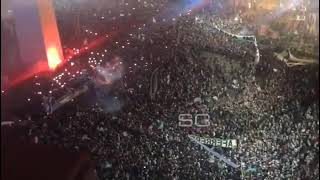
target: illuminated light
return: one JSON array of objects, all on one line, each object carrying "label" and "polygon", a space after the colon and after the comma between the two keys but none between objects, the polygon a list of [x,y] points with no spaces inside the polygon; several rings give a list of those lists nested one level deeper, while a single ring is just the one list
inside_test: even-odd
[{"label": "illuminated light", "polygon": [[74,62],[71,62],[71,66],[74,66]]},{"label": "illuminated light", "polygon": [[52,92],[53,91],[49,91],[50,95]]},{"label": "illuminated light", "polygon": [[26,100],[31,101],[31,99],[29,98]]},{"label": "illuminated light", "polygon": [[48,65],[51,70],[53,70],[62,62],[59,56],[58,52],[56,48],[50,47],[47,51]]}]

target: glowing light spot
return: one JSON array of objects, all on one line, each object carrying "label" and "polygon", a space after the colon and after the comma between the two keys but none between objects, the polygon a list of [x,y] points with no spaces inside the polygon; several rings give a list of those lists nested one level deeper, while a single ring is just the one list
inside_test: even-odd
[{"label": "glowing light spot", "polygon": [[48,65],[51,70],[54,70],[61,62],[61,60],[58,53],[56,48],[50,47],[47,51]]}]

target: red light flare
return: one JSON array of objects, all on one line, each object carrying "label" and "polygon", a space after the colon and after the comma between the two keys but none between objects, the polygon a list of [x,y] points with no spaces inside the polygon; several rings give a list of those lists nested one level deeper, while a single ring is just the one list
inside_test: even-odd
[{"label": "red light flare", "polygon": [[42,74],[45,75],[49,75],[48,72],[50,72],[49,70],[47,61],[42,60],[38,60],[37,63],[32,66],[22,73],[20,74],[14,79],[7,84],[4,88],[4,90],[7,90],[17,85],[22,82],[35,76],[36,75]]},{"label": "red light flare", "polygon": [[[38,60],[36,64],[33,65],[25,71],[21,73],[6,85],[5,85],[3,90],[7,90],[26,80],[31,78],[35,76],[35,75],[44,74],[49,76],[57,70],[58,70],[58,67],[62,67],[65,62],[68,62],[65,60],[61,60],[58,53],[56,48],[52,47],[49,47],[47,51],[47,61],[42,60]],[[101,37],[89,43],[86,47],[82,47],[79,52],[79,53],[75,54],[71,54],[67,55],[68,59],[74,58],[82,55],[95,48],[96,48],[106,42],[107,38],[105,37]]]},{"label": "red light flare", "polygon": [[99,37],[96,39],[92,41],[85,46],[80,48],[78,53],[74,53],[73,50],[69,49],[67,49],[67,53],[65,55],[67,61],[73,58],[75,58],[83,55],[95,49],[100,47],[102,45],[106,43],[107,43],[108,40],[111,40],[112,37],[114,37],[120,33],[120,31],[116,31],[118,32],[112,32],[107,35]]},{"label": "red light flare", "polygon": [[102,36],[94,40],[87,45],[83,47],[80,48],[79,53],[75,54],[73,53],[69,53],[65,55],[66,59],[60,59],[58,51],[55,47],[48,48],[46,54],[47,52],[47,61],[39,60],[37,63],[26,70],[19,75],[13,80],[9,82],[7,86],[4,87],[4,90],[7,90],[28,79],[40,74],[42,75],[46,75],[49,77],[55,72],[59,70],[59,67],[61,67],[69,60],[73,58],[78,57],[87,53],[88,52],[93,50],[104,44],[109,40],[119,35],[127,30],[125,27],[131,27],[132,24],[136,24],[137,22],[138,21],[134,21],[130,24],[128,24],[123,27],[119,27],[119,30],[117,31],[112,32],[108,33],[108,36]]},{"label": "red light flare", "polygon": [[94,40],[88,43],[87,45],[80,48],[78,53],[74,54],[72,49],[67,49],[68,53],[65,54],[66,59],[67,61],[73,58],[75,58],[83,55],[97,48],[98,48],[104,44],[108,42],[106,41],[113,39],[111,38],[115,38],[123,33],[124,33],[128,32],[129,28],[130,28],[134,25],[142,25],[144,21],[137,21],[136,19],[132,18],[131,18],[127,20],[128,22],[123,25],[119,26],[117,30],[116,31],[112,31],[103,36],[101,36]]},{"label": "red light flare", "polygon": [[55,47],[51,47],[47,49],[47,56],[48,62],[48,66],[51,70],[55,70],[57,67],[62,61],[60,57],[59,56],[57,49]]}]

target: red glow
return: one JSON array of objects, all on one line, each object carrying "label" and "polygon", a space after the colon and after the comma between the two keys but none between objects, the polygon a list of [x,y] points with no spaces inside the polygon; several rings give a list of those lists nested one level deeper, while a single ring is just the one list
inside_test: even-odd
[{"label": "red glow", "polygon": [[30,78],[31,78],[36,75],[42,74],[46,72],[48,72],[48,63],[47,65],[46,61],[40,60],[38,62],[32,66],[26,71],[25,71],[19,75],[14,79],[8,83],[8,85],[4,87],[4,90],[7,90],[12,87]]},{"label": "red glow", "polygon": [[36,64],[30,67],[25,71],[21,72],[12,79],[5,88],[4,90],[7,90],[28,79],[33,77],[33,76],[41,74],[42,75],[48,75],[49,78],[54,72],[52,70],[59,71],[58,67],[62,67],[64,63],[73,58],[76,58],[89,52],[97,48],[106,43],[113,38],[117,36],[126,30],[125,28],[119,28],[119,30],[117,31],[112,32],[108,33],[108,36],[102,36],[92,41],[85,46],[80,48],[78,53],[74,54],[72,50],[71,50],[67,53],[64,55],[65,59],[59,56],[58,49],[54,46],[50,46],[47,50],[47,61],[38,60]]},{"label": "red glow", "polygon": [[49,47],[51,48],[48,48],[47,53],[48,65],[51,70],[53,70],[62,62],[60,58],[56,48],[53,47]]},{"label": "red glow", "polygon": [[106,38],[106,36],[102,36],[94,40],[93,40],[85,46],[84,46],[80,48],[78,53],[74,53],[73,50],[69,49],[66,51],[68,51],[65,55],[66,59],[69,60],[78,57],[82,56],[84,54],[88,53],[88,52],[93,50],[99,47],[103,44],[107,43],[108,40],[111,40],[111,38],[116,36],[117,34],[118,36],[119,31],[115,32],[110,32]]}]

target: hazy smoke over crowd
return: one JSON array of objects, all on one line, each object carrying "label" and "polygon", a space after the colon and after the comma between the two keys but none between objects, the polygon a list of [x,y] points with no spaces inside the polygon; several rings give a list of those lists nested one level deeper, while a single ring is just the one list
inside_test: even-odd
[{"label": "hazy smoke over crowd", "polygon": [[122,77],[123,69],[122,63],[120,58],[118,57],[114,57],[110,62],[106,62],[105,65],[98,65],[96,68],[97,76],[96,81],[98,85],[107,85],[111,84],[115,81],[120,79]]},{"label": "hazy smoke over crowd", "polygon": [[113,83],[121,78],[123,74],[123,67],[121,59],[119,57],[115,57],[109,62],[107,62],[103,65],[98,65],[96,68],[96,87],[97,85],[96,93],[98,100],[99,104],[103,109],[106,112],[113,112],[121,110],[122,104],[120,100],[119,97],[111,95],[110,93],[111,87]]}]

